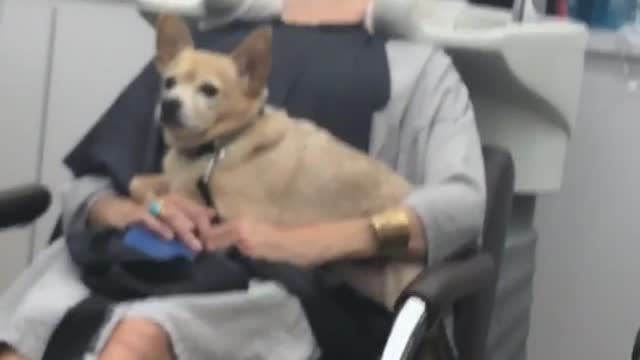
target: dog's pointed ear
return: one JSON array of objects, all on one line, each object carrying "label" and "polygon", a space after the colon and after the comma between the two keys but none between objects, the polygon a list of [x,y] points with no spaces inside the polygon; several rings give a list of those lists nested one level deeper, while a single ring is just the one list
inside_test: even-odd
[{"label": "dog's pointed ear", "polygon": [[181,51],[195,47],[187,25],[181,17],[173,15],[163,14],[158,17],[156,27],[156,62],[160,71],[164,71],[169,64],[174,60]]},{"label": "dog's pointed ear", "polygon": [[239,72],[240,76],[247,80],[247,94],[251,97],[256,97],[262,94],[263,89],[267,86],[268,79],[271,68],[272,57],[271,59],[272,27],[264,26],[253,32],[232,52],[231,56]]}]

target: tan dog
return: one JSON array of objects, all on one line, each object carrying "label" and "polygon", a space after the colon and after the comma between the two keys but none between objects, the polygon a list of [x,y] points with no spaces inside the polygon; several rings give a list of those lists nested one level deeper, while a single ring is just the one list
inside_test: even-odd
[{"label": "tan dog", "polygon": [[[209,188],[215,199],[217,210],[227,219],[245,219],[287,226],[303,225],[366,216],[399,205],[412,187],[389,168],[339,140],[325,130],[306,120],[289,118],[285,112],[265,108],[267,81],[271,65],[271,30],[266,28],[255,31],[230,55],[194,49],[189,30],[180,18],[165,15],[160,17],[157,27],[157,65],[164,79],[164,87],[158,113],[169,150],[163,162],[163,175],[137,176],[131,183],[131,196],[143,202],[169,191],[182,193],[202,202],[196,184],[211,163],[212,155],[197,157],[194,150],[212,143],[225,144],[208,181]],[[397,262],[384,265],[342,265],[338,271],[344,279],[374,299],[391,306],[400,292],[415,276],[420,269],[419,265]]]}]

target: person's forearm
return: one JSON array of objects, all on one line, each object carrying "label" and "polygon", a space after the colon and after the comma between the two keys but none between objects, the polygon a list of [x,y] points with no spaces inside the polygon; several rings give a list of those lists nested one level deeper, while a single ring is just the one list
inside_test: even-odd
[{"label": "person's forearm", "polygon": [[63,229],[66,234],[72,231],[76,231],[85,228],[88,224],[88,220],[89,212],[94,203],[100,198],[104,196],[111,196],[115,195],[115,191],[111,185],[111,183],[107,177],[89,176],[79,178],[75,179],[67,185],[62,195],[62,207]]},{"label": "person's forearm", "polygon": [[[376,239],[368,218],[361,218],[341,222],[329,223],[295,229],[290,232],[292,241],[302,241],[306,244],[314,244],[317,257],[315,266],[342,260],[352,260],[374,258],[380,255]],[[426,246],[425,232],[420,220],[412,209],[405,208],[409,215],[409,222],[410,238],[407,255],[412,258],[424,258]]]},{"label": "person's forearm", "polygon": [[373,257],[377,254],[377,248],[372,230],[370,228],[368,220],[363,218],[339,222],[316,225],[293,230],[292,235],[292,241],[300,241],[314,247],[312,252],[315,253],[315,265],[320,265],[341,260],[354,259],[363,259]]}]

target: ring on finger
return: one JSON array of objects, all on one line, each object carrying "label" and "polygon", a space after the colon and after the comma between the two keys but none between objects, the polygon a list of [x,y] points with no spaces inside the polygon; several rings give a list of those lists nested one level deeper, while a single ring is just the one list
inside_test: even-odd
[{"label": "ring on finger", "polygon": [[148,209],[150,214],[154,216],[155,217],[160,217],[163,215],[164,207],[164,202],[163,200],[160,200],[156,201],[152,201],[150,204]]}]

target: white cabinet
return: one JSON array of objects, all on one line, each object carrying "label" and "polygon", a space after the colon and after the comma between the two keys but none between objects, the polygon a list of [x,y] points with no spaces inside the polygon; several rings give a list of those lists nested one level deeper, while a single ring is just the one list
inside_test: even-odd
[{"label": "white cabinet", "polygon": [[56,6],[55,34],[53,41],[52,67],[49,91],[49,99],[46,109],[46,128],[43,147],[42,181],[56,194],[52,208],[38,224],[35,239],[36,249],[41,249],[46,243],[60,211],[59,193],[64,183],[70,179],[70,175],[62,163],[63,158],[110,105],[116,97],[152,57],[153,47],[153,30],[132,7],[116,4],[94,4],[87,2],[58,2]]},{"label": "white cabinet", "polygon": [[[636,331],[640,326],[640,288],[638,284],[638,255],[640,251],[640,232],[638,228],[640,209],[640,162],[637,157],[640,153],[640,92],[629,90],[620,55],[616,53],[607,55],[591,53],[587,56],[580,104],[578,125],[572,137],[563,189],[557,194],[540,200],[537,210],[536,226],[540,231],[540,241],[538,245],[531,330],[528,355],[530,360],[629,359]],[[631,69],[640,69],[640,59],[629,58]]]}]

